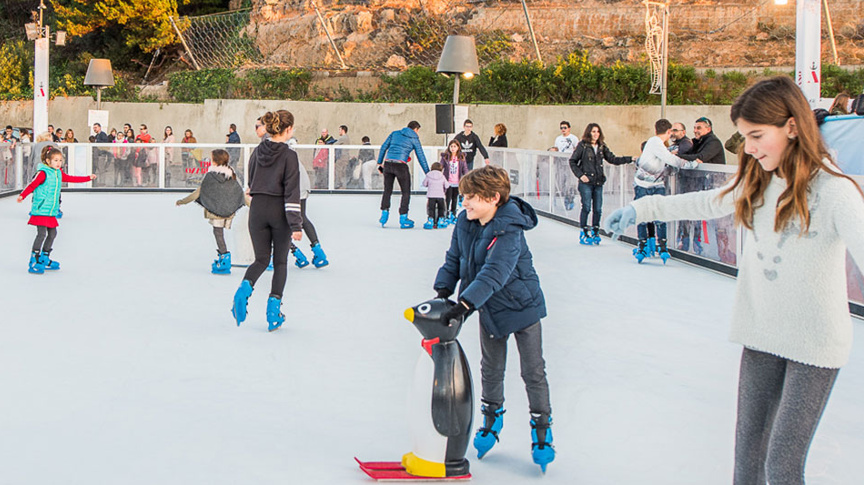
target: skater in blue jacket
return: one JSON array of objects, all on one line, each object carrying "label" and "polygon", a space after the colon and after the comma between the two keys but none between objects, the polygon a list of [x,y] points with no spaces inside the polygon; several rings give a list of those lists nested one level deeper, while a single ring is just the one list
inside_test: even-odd
[{"label": "skater in blue jacket", "polygon": [[414,227],[414,222],[408,218],[411,187],[410,174],[408,164],[410,154],[413,150],[425,174],[429,169],[419,138],[420,124],[416,121],[410,121],[407,127],[392,132],[383,143],[380,149],[377,162],[379,172],[384,175],[384,191],[381,203],[381,216],[379,221],[383,227],[389,219],[390,200],[393,189],[394,179],[398,180],[402,195],[399,209],[400,217],[400,227],[405,229]]},{"label": "skater in blue jacket", "polygon": [[519,351],[522,375],[528,396],[532,437],[532,458],[544,469],[554,458],[555,452],[552,446],[551,409],[543,356],[540,319],[546,316],[545,301],[524,233],[537,225],[537,216],[531,206],[518,198],[510,196],[510,180],[507,171],[491,164],[467,173],[459,183],[464,210],[458,217],[444,264],[438,272],[434,287],[440,298],[447,298],[454,293],[457,282],[461,281],[457,303],[444,318],[460,320],[475,310],[479,313],[481,342],[482,412],[484,419],[473,440],[480,459],[497,443],[503,424],[504,378],[508,338],[513,333]]}]

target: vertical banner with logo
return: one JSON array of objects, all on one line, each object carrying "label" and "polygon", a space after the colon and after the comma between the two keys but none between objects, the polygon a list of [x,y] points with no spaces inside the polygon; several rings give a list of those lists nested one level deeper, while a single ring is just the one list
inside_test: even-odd
[{"label": "vertical banner with logo", "polygon": [[821,97],[820,87],[821,83],[821,0],[797,0],[796,5],[796,19],[797,17],[795,79],[811,106],[815,108],[820,105]]},{"label": "vertical banner with logo", "polygon": [[36,135],[47,131],[48,125],[48,99],[50,94],[49,87],[49,37],[40,38],[35,41],[35,55],[34,78],[34,107],[33,126],[34,140]]}]

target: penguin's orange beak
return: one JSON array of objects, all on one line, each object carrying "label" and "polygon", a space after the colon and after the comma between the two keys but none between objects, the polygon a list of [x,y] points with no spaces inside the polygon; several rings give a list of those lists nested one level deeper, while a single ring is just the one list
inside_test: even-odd
[{"label": "penguin's orange beak", "polygon": [[405,310],[404,315],[407,320],[413,323],[414,317],[414,312],[413,308],[409,308]]}]

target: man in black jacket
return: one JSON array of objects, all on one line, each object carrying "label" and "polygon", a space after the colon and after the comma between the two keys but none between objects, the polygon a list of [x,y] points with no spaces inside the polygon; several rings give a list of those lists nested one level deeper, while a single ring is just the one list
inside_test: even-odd
[{"label": "man in black jacket", "polygon": [[473,128],[473,123],[470,119],[466,119],[463,125],[464,131],[456,135],[453,139],[460,143],[461,149],[465,156],[467,166],[469,171],[473,169],[474,158],[478,149],[483,154],[485,163],[489,165],[489,156],[487,151],[483,145],[477,134],[472,132]]},{"label": "man in black jacket", "polygon": [[[703,163],[725,164],[725,154],[723,144],[713,132],[711,120],[705,117],[701,117],[694,123],[694,135],[693,146],[689,153],[678,153],[679,157],[689,161],[700,159]],[[690,235],[692,232],[692,252],[698,255],[702,253],[702,221],[679,221],[677,233],[677,249],[690,252]],[[687,192],[703,190],[712,186],[711,181],[712,174],[701,174],[697,172],[691,173],[682,173],[679,178],[680,188]]]},{"label": "man in black jacket", "polygon": [[694,125],[694,135],[693,146],[689,153],[678,153],[679,157],[689,161],[700,160],[704,163],[726,164],[723,144],[720,140],[713,132],[711,120],[705,117],[698,118]]}]

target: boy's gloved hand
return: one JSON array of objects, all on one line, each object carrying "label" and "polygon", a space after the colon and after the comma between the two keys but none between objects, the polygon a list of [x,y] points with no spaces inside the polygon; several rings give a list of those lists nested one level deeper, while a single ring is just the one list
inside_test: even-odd
[{"label": "boy's gloved hand", "polygon": [[622,208],[616,209],[613,213],[608,216],[604,222],[604,229],[608,232],[612,232],[613,234],[612,239],[615,240],[630,226],[634,225],[636,220],[636,212],[632,205],[628,205]]},{"label": "boy's gloved hand", "polygon": [[450,326],[457,325],[463,322],[465,317],[471,312],[471,306],[464,300],[460,299],[458,303],[445,312],[442,316],[442,320],[445,325]]},{"label": "boy's gloved hand", "polygon": [[453,291],[446,288],[437,288],[436,290],[437,294],[437,298],[442,299],[448,299],[453,293]]}]

